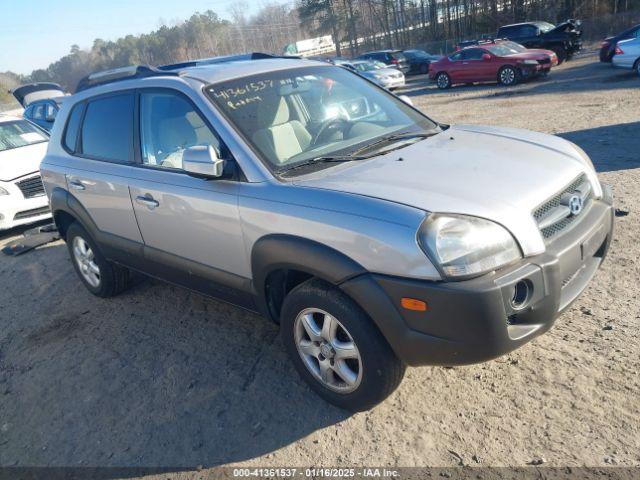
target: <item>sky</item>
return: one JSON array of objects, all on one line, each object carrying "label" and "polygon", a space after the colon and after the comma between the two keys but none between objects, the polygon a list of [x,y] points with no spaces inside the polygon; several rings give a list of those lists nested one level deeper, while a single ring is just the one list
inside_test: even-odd
[{"label": "sky", "polygon": [[[0,0],[0,72],[8,70],[25,75],[38,68],[45,68],[51,63],[70,52],[71,45],[76,44],[85,49],[92,45],[94,39],[113,40],[128,34],[136,35],[156,30],[164,22],[168,24],[188,18],[197,11],[213,10],[222,18],[230,18],[229,10],[238,0],[25,0]],[[247,15],[255,14],[266,1],[246,0]],[[282,0],[277,0],[272,3],[286,3]]]}]

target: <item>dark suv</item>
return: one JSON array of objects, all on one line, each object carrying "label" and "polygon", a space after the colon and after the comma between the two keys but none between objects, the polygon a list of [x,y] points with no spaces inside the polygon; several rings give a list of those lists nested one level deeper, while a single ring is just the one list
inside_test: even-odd
[{"label": "dark suv", "polygon": [[393,68],[396,68],[406,74],[409,72],[410,68],[409,62],[404,54],[401,50],[381,50],[379,51],[374,51],[365,53],[356,58],[360,59],[373,60],[379,61]]},{"label": "dark suv", "polygon": [[574,20],[569,20],[557,26],[546,22],[539,21],[508,25],[501,27],[497,33],[497,38],[505,38],[516,42],[528,48],[540,48],[554,51],[558,58],[558,62],[561,63],[570,58],[581,49],[582,44],[581,40],[582,32],[580,28],[581,22]]}]

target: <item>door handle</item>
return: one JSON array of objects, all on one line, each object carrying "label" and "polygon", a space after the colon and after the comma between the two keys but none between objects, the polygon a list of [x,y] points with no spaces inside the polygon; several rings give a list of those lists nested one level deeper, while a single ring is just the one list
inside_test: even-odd
[{"label": "door handle", "polygon": [[136,202],[141,205],[147,206],[149,209],[153,209],[159,206],[159,202],[155,200],[152,196],[147,194],[148,195],[142,196],[137,196],[136,198]]},{"label": "door handle", "polygon": [[86,189],[85,185],[81,182],[76,180],[70,180],[69,182],[69,186],[75,190],[81,191]]}]

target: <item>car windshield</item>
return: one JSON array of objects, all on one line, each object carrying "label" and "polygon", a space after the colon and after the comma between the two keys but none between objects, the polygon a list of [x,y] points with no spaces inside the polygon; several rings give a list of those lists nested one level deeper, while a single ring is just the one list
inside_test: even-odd
[{"label": "car windshield", "polygon": [[540,29],[543,33],[546,33],[555,28],[556,27],[552,24],[547,22],[540,22],[536,24]]},{"label": "car windshield", "polygon": [[368,71],[375,70],[386,67],[386,65],[380,62],[375,61],[373,62],[362,62],[354,63],[353,65],[357,70],[362,71]]},{"label": "car windshield", "polygon": [[0,123],[0,151],[3,151],[48,141],[47,135],[30,123],[24,120],[15,120],[17,121],[3,122]]},{"label": "car windshield", "polygon": [[282,70],[210,84],[206,89],[208,96],[233,124],[236,129],[272,170],[287,170],[294,166],[317,158],[344,157],[386,137],[399,134],[419,134],[438,131],[437,125],[395,96],[342,68],[323,66]]},{"label": "car windshield", "polygon": [[500,57],[511,55],[518,53],[511,48],[501,43],[502,44],[496,44],[483,47],[494,55]]},{"label": "car windshield", "polygon": [[509,41],[502,41],[504,42],[500,42],[500,45],[507,47],[508,49],[512,50],[512,53],[521,53],[527,50],[524,46],[515,42]]}]

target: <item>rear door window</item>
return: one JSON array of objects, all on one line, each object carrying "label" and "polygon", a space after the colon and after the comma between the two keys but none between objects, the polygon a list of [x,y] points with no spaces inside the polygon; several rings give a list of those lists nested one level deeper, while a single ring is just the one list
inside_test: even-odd
[{"label": "rear door window", "polygon": [[130,93],[124,93],[95,99],[88,102],[81,132],[81,153],[85,156],[96,159],[124,163],[132,162],[133,125],[134,109],[134,96]]}]

